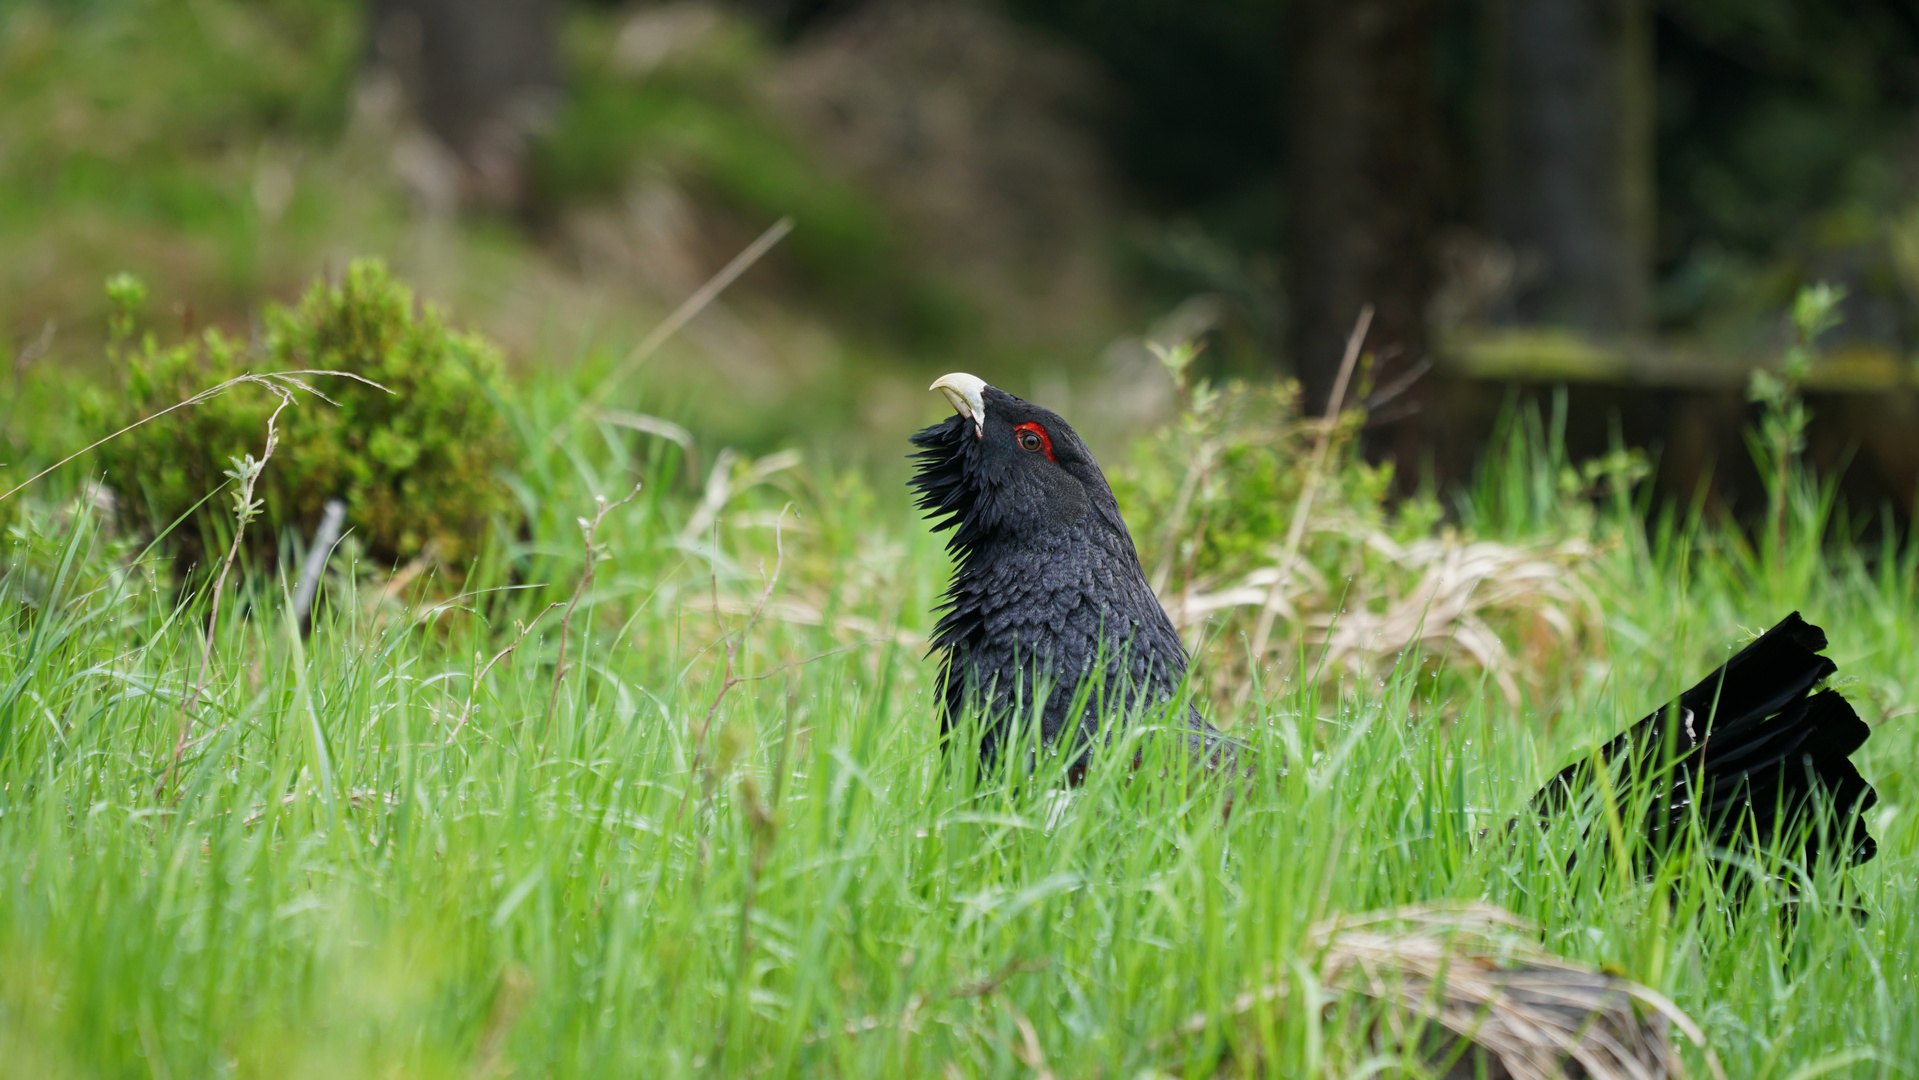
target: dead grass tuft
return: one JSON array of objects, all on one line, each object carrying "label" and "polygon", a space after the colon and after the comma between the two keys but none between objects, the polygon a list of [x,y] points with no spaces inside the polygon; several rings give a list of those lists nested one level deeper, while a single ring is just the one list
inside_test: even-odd
[{"label": "dead grass tuft", "polygon": [[[1714,1080],[1725,1076],[1699,1028],[1665,996],[1630,980],[1585,968],[1542,951],[1532,940],[1532,928],[1508,912],[1482,903],[1453,906],[1424,906],[1333,918],[1309,930],[1303,970],[1334,1003],[1325,1008],[1325,1022],[1346,1027],[1349,1037],[1326,1044],[1368,1048],[1414,1075],[1550,1080],[1562,1076],[1597,1080],[1653,1080],[1686,1075],[1668,1034],[1675,1027],[1702,1051]],[[1293,982],[1271,979],[1239,995],[1223,1016],[1195,1013],[1166,1044],[1192,1044],[1211,1029],[1241,1025],[1258,1012],[1283,1011],[1293,998]],[[1222,1063],[1220,1075],[1265,1075],[1268,1064],[1259,1058],[1260,1039],[1234,1039],[1243,1053]]]},{"label": "dead grass tuft", "polygon": [[1241,609],[1274,609],[1284,623],[1298,627],[1321,669],[1366,675],[1392,668],[1410,651],[1486,669],[1509,702],[1517,704],[1524,658],[1508,647],[1499,627],[1558,653],[1579,650],[1602,642],[1603,613],[1586,574],[1596,548],[1582,539],[1520,545],[1463,538],[1450,532],[1402,544],[1375,528],[1348,529],[1356,523],[1334,521],[1325,524],[1383,561],[1386,572],[1358,575],[1337,584],[1307,560],[1285,559],[1252,571],[1230,587],[1189,592],[1168,599],[1172,621],[1190,641],[1203,621]]}]

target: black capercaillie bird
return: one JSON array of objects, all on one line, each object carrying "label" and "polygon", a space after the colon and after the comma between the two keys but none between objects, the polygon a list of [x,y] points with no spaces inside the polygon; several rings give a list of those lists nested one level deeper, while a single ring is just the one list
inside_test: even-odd
[{"label": "black capercaillie bird", "polygon": [[[939,685],[942,731],[950,734],[970,710],[982,717],[981,759],[992,762],[1017,725],[1038,714],[1042,742],[1093,753],[1102,717],[1122,724],[1177,695],[1190,659],[1149,585],[1112,491],[1085,444],[1061,416],[957,372],[933,383],[955,408],[955,415],[914,435],[916,473],[910,482],[957,562],[935,631],[933,650],[943,654]],[[1877,850],[1860,815],[1877,797],[1850,760],[1870,731],[1838,692],[1817,686],[1835,672],[1823,632],[1793,613],[1692,688],[1600,749],[1598,757],[1622,781],[1650,785],[1642,835],[1653,848],[1676,836],[1695,813],[1720,846],[1757,845],[1763,850],[1781,837],[1815,855],[1824,841],[1835,856],[1863,863]],[[1534,796],[1531,808],[1546,817],[1578,811],[1598,791],[1591,758],[1569,765]],[[1188,746],[1213,762],[1234,753],[1233,745],[1190,706],[1180,718]]]},{"label": "black capercaillie bird", "polygon": [[[949,733],[969,707],[984,715],[981,759],[992,761],[1016,721],[1033,716],[1036,691],[1047,692],[1039,714],[1041,739],[1050,747],[1063,737],[1091,744],[1101,716],[1130,716],[1176,695],[1189,665],[1187,653],[1148,583],[1108,482],[1082,440],[1059,415],[960,373],[933,383],[953,404],[956,415],[913,436],[918,470],[912,482],[938,530],[953,530],[947,546],[959,561],[935,631],[934,648],[946,654],[939,681],[943,731]],[[1216,752],[1224,744],[1194,707],[1184,717],[1194,749]]]}]

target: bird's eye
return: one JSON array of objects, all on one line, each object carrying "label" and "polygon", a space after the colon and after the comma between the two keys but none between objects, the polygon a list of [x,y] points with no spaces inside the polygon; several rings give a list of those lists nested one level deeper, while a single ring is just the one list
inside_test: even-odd
[{"label": "bird's eye", "polygon": [[1045,429],[1038,423],[1029,422],[1021,424],[1014,428],[1015,440],[1022,450],[1031,453],[1043,452],[1048,459],[1056,461],[1051,440]]}]

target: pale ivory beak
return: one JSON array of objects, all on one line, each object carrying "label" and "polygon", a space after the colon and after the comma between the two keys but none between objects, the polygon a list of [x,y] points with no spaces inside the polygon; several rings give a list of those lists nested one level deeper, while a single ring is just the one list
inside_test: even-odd
[{"label": "pale ivory beak", "polygon": [[929,389],[938,390],[948,399],[955,411],[975,424],[977,438],[983,438],[983,424],[985,408],[982,394],[987,385],[983,380],[966,373],[952,373],[942,377],[930,385]]}]

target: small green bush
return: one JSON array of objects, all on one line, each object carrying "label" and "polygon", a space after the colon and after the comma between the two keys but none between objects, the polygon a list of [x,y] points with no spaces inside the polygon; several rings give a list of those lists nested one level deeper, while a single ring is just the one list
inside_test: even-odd
[{"label": "small green bush", "polygon": [[[102,435],[157,413],[238,375],[320,368],[350,373],[387,388],[336,376],[300,377],[335,404],[304,394],[276,420],[280,438],[258,486],[266,528],[255,527],[248,548],[271,557],[283,529],[311,535],[329,498],[346,500],[349,525],[367,552],[379,561],[406,561],[428,550],[454,570],[474,555],[490,520],[516,506],[497,476],[509,452],[508,431],[491,395],[502,377],[499,350],[479,336],[448,327],[435,308],[416,304],[413,292],[376,260],[354,261],[341,281],[316,281],[295,308],[269,307],[258,347],[248,347],[215,330],[164,349],[149,335],[124,351],[126,395],[118,407],[95,407]],[[98,452],[107,482],[127,496],[123,503],[139,525],[157,531],[199,505],[195,527],[179,532],[187,549],[226,530],[227,499],[205,499],[222,484],[236,457],[261,454],[277,399],[266,387],[243,383],[206,402],[174,411],[106,443]],[[125,341],[142,290],[123,275],[108,286],[117,308],[115,332]]]},{"label": "small green bush", "polygon": [[[1149,573],[1159,569],[1168,583],[1201,582],[1216,584],[1275,561],[1314,466],[1318,426],[1298,416],[1296,383],[1257,384],[1233,380],[1218,386],[1185,382],[1184,371],[1176,370],[1184,408],[1170,423],[1136,441],[1129,459],[1110,478],[1128,518],[1153,523],[1135,536]],[[1311,515],[1317,525],[1301,537],[1300,558],[1331,573],[1364,556],[1363,534],[1377,532],[1399,540],[1426,534],[1440,515],[1429,496],[1394,502],[1392,465],[1370,465],[1357,453],[1356,438],[1363,415],[1349,411],[1330,434],[1331,445],[1316,483]]]}]

